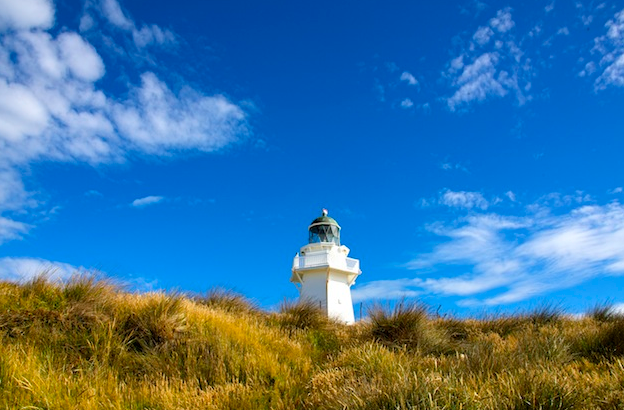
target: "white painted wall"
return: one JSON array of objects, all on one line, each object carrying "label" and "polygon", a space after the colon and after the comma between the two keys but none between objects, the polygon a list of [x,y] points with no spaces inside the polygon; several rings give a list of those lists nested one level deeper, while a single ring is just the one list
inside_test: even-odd
[{"label": "white painted wall", "polygon": [[328,316],[342,321],[349,324],[354,323],[355,319],[351,295],[350,290],[350,286],[347,281],[348,280],[347,275],[330,271],[327,289],[328,312]]},{"label": "white painted wall", "polygon": [[355,322],[350,288],[354,283],[357,276],[361,273],[358,260],[347,257],[349,250],[346,246],[339,246],[325,243],[319,244],[307,244],[301,248],[301,255],[296,255],[293,261],[291,281],[299,287],[301,300],[309,300],[320,304],[321,308],[331,317],[350,324]]},{"label": "white painted wall", "polygon": [[302,275],[301,274],[302,280],[300,291],[300,300],[308,300],[320,305],[321,309],[327,312],[327,269],[325,268],[320,270],[309,271]]}]

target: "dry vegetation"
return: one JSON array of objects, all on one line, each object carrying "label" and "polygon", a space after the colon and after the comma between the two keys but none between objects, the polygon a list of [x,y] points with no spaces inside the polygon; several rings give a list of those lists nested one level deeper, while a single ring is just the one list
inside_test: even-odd
[{"label": "dry vegetation", "polygon": [[425,305],[403,302],[390,309],[379,305],[369,312],[369,320],[350,327],[330,322],[310,304],[284,304],[279,313],[265,313],[239,295],[220,290],[198,297],[159,293],[133,294],[122,291],[108,282],[80,276],[63,285],[51,283],[41,276],[26,284],[0,283],[0,409],[502,409],[624,409],[624,319],[606,307],[597,307],[581,319],[567,318],[548,306],[530,313],[470,320],[432,317]]}]

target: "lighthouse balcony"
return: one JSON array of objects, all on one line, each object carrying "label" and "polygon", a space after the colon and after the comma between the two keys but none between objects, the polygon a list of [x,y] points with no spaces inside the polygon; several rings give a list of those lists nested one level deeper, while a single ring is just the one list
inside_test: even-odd
[{"label": "lighthouse balcony", "polygon": [[340,254],[326,252],[328,253],[321,253],[312,255],[300,256],[295,256],[293,263],[293,270],[299,270],[316,268],[326,266],[339,270],[355,274],[357,275],[361,273],[360,268],[360,261],[357,259],[350,258]]}]

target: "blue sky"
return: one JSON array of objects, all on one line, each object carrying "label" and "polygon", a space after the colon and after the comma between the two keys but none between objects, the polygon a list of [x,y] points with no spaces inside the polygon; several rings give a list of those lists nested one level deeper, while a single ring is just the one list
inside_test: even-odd
[{"label": "blue sky", "polygon": [[67,277],[72,271],[97,269],[139,290],[162,289],[201,293],[217,285],[238,291],[269,309],[298,294],[289,280],[292,257],[307,242],[307,225],[326,207],[342,226],[342,240],[361,261],[363,273],[352,290],[357,303],[411,297],[460,315],[526,309],[546,301],[576,313],[605,301],[624,308],[624,2],[561,1],[319,2],[178,1],[94,0],[0,0],[0,277],[12,280],[27,279],[45,267],[59,277]]}]

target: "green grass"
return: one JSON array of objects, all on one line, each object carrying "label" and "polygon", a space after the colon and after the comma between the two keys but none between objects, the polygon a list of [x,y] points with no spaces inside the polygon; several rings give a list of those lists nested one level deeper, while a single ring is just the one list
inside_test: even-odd
[{"label": "green grass", "polygon": [[527,313],[471,319],[433,316],[425,305],[402,300],[393,307],[374,306],[366,319],[350,327],[327,319],[314,303],[283,303],[278,312],[264,312],[239,294],[219,289],[200,296],[160,293],[132,294],[111,282],[87,276],[76,276],[66,283],[52,283],[44,275],[22,284],[0,282],[0,409],[424,409],[624,409],[624,318],[603,305],[592,309],[581,319],[568,318],[555,308],[544,306]]}]

